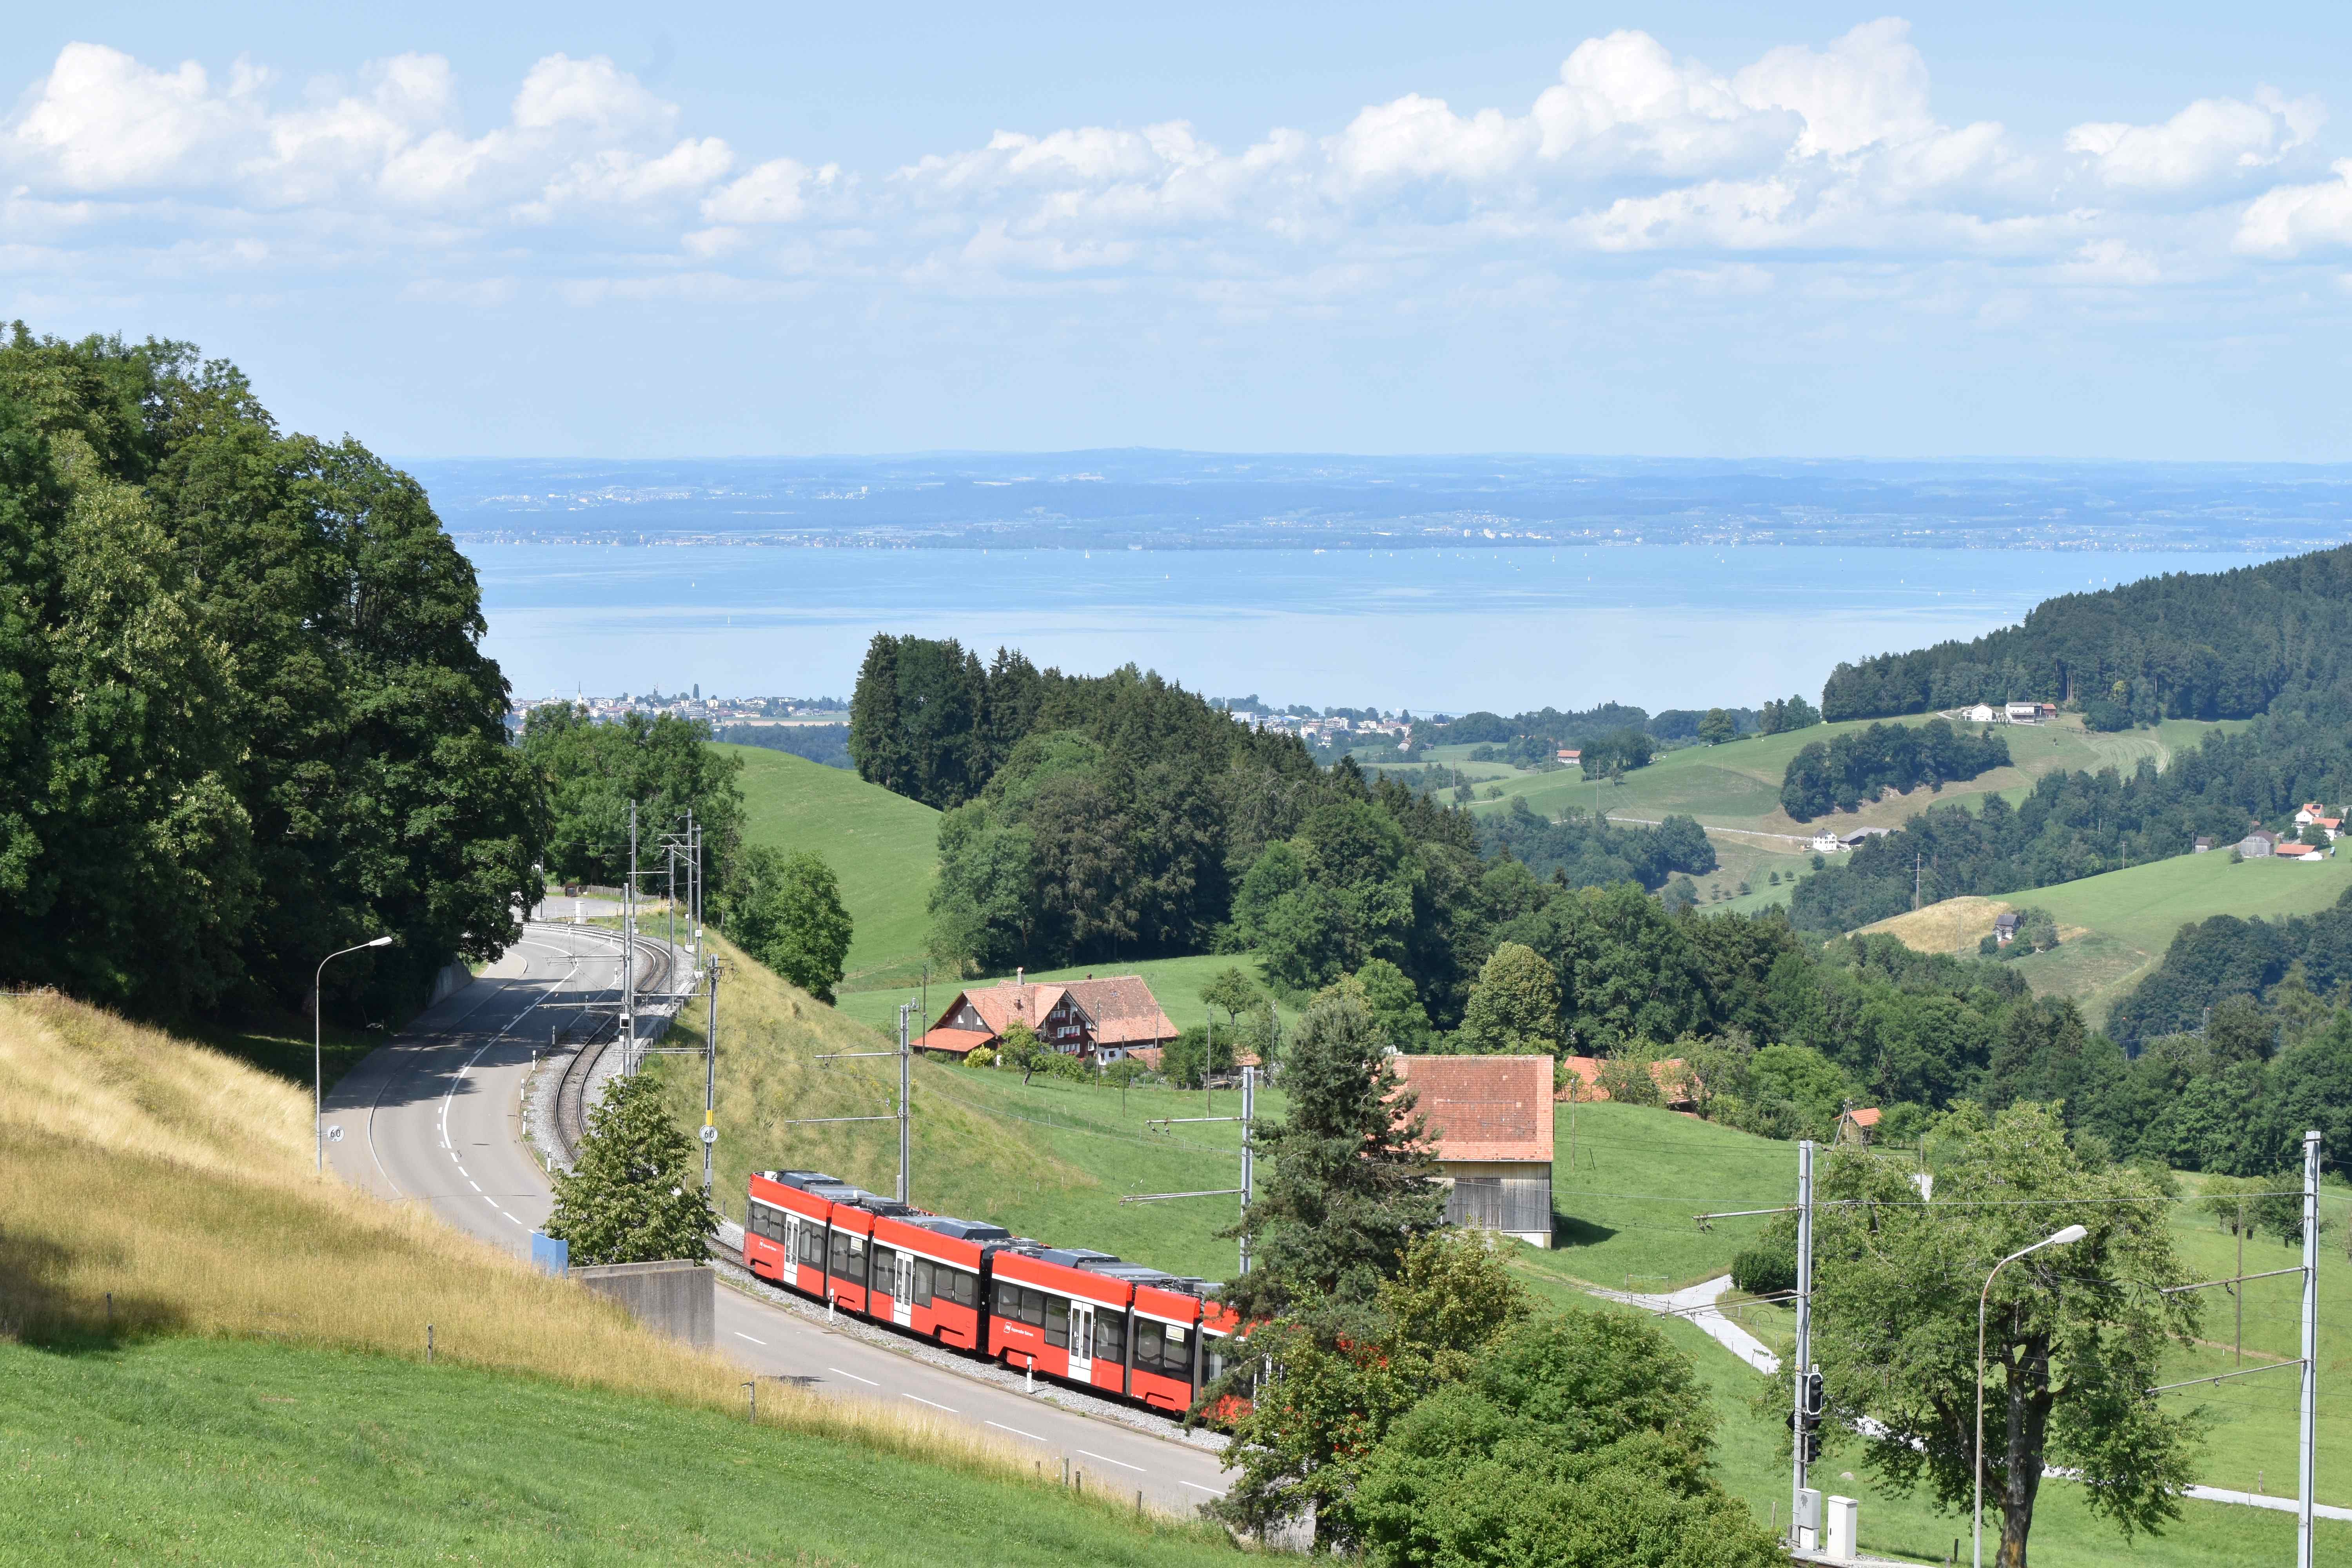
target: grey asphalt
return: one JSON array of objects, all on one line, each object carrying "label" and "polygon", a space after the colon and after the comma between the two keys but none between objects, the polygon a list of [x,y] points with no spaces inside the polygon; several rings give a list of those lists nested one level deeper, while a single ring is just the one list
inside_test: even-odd
[{"label": "grey asphalt", "polygon": [[[403,1036],[362,1060],[326,1098],[326,1118],[344,1134],[329,1147],[330,1162],[345,1179],[390,1200],[424,1203],[450,1224],[522,1256],[552,1206],[549,1183],[522,1136],[520,1100],[536,1052],[547,1049],[551,1028],[583,1028],[583,1004],[613,1000],[618,985],[619,953],[611,932],[533,921],[514,949],[477,980],[420,1016]],[[719,1283],[715,1328],[720,1352],[754,1374],[789,1378],[820,1393],[915,1406],[1034,1450],[1046,1473],[1057,1473],[1064,1458],[1092,1485],[1129,1495],[1138,1490],[1160,1507],[1187,1510],[1224,1489],[1227,1481],[1213,1453],[1121,1425],[1077,1414],[842,1333]],[[780,1149],[762,1164],[791,1166],[791,1151]]]}]

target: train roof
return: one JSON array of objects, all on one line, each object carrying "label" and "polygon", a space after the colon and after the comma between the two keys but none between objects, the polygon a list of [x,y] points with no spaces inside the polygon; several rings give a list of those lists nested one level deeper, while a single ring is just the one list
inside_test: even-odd
[{"label": "train roof", "polygon": [[924,1215],[910,1219],[908,1223],[944,1236],[969,1242],[1010,1241],[1012,1233],[1001,1226],[940,1215]]},{"label": "train roof", "polygon": [[828,1173],[812,1171],[789,1170],[785,1171],[769,1171],[758,1173],[763,1179],[804,1190],[816,1186],[844,1187],[849,1184]]}]

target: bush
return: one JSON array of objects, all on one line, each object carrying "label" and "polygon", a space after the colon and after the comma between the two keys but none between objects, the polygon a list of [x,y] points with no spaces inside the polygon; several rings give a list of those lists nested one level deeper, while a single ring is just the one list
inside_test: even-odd
[{"label": "bush", "polygon": [[1797,1287],[1797,1265],[1793,1236],[1768,1235],[1735,1255],[1730,1269],[1735,1289],[1750,1295],[1764,1296],[1792,1292]]},{"label": "bush", "polygon": [[1662,1104],[1662,1097],[1646,1058],[1614,1057],[1601,1062],[1597,1076],[1598,1087],[1606,1092],[1612,1101],[1629,1105],[1656,1107]]},{"label": "bush", "polygon": [[964,1066],[980,1068],[990,1068],[994,1067],[997,1059],[995,1051],[984,1046],[975,1048],[964,1058]]}]

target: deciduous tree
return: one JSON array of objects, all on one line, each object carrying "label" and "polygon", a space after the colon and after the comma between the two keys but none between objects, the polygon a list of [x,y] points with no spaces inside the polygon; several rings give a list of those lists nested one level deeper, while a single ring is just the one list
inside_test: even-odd
[{"label": "deciduous tree", "polygon": [[1940,1507],[1966,1510],[1973,1483],[1979,1295],[1998,1261],[2074,1223],[2086,1227],[2084,1241],[2039,1251],[2002,1269],[1992,1284],[1987,1320],[1985,1494],[1999,1517],[1999,1564],[2022,1568],[2045,1468],[2063,1465],[2080,1478],[2083,1501],[2126,1538],[2179,1517],[2179,1492],[2193,1479],[2198,1420],[2143,1391],[2161,1382],[2168,1347],[2188,1343],[2199,1318],[2194,1296],[2159,1293],[2189,1279],[2174,1250],[2166,1204],[2147,1174],[2076,1151],[2051,1108],[2021,1103],[1988,1124],[1978,1111],[1957,1111],[1943,1123],[1933,1201],[1921,1201],[1904,1167],[1843,1147],[1832,1152],[1815,1222],[1815,1342],[1834,1416],[1862,1429],[1870,1463],[1896,1492],[1923,1487]]},{"label": "deciduous tree", "polygon": [[695,1144],[668,1115],[654,1079],[638,1073],[611,1079],[599,1104],[590,1113],[572,1172],[555,1175],[555,1205],[546,1226],[547,1235],[569,1241],[575,1266],[684,1259],[702,1264],[715,1218],[701,1188]]},{"label": "deciduous tree", "polygon": [[822,858],[811,850],[787,855],[765,845],[742,851],[735,878],[726,895],[724,922],[730,938],[771,970],[829,1005],[835,1001],[834,987],[840,982],[853,937],[853,922],[841,900],[837,879]]}]

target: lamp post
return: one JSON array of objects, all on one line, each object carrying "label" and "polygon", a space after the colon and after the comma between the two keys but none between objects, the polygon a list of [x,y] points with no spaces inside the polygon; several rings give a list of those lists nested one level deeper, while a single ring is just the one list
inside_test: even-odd
[{"label": "lamp post", "polygon": [[2042,1240],[2000,1259],[1991,1271],[1980,1294],[1976,1399],[1974,1487],[1972,1515],[1972,1568],[1981,1568],[1981,1500],[1983,1471],[1984,1378],[1987,1305],[1991,1283],[2002,1268],[2044,1247],[2074,1244],[2085,1237],[2086,1228],[2079,1223],[2066,1226]]},{"label": "lamp post", "polygon": [[326,963],[333,958],[366,949],[389,946],[394,939],[387,933],[360,944],[331,953],[320,961],[314,980],[313,1005],[314,1022],[314,1133],[316,1142],[318,1174],[323,1175],[323,1056],[322,1052],[323,972]]}]

